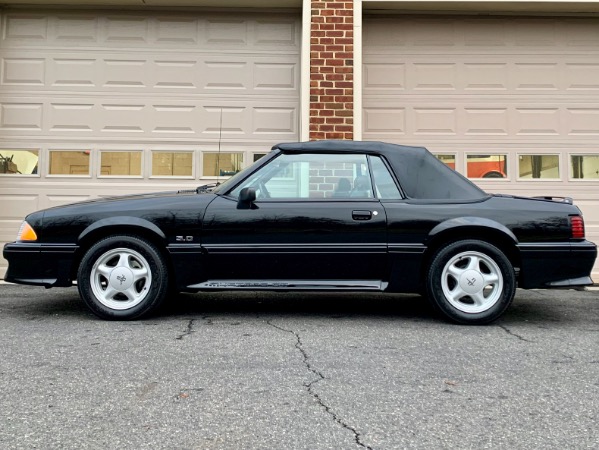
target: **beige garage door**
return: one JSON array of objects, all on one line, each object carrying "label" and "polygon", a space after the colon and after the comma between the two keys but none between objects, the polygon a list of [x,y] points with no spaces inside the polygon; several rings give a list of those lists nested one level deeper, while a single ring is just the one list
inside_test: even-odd
[{"label": "beige garage door", "polygon": [[[363,109],[363,138],[426,146],[448,164],[469,177],[487,191],[529,195],[571,196],[584,213],[588,238],[599,244],[599,19],[570,18],[420,16],[367,17],[364,24]],[[594,280],[599,283],[599,264],[594,271]]]},{"label": "beige garage door", "polygon": [[[87,12],[4,10],[1,17],[0,68],[0,243],[14,240],[20,222],[25,214],[38,209],[94,197],[196,186],[227,177],[268,151],[275,142],[298,140],[300,22],[298,16],[278,13],[187,13],[178,15],[104,11]],[[0,276],[5,273],[6,261],[0,260]]]}]

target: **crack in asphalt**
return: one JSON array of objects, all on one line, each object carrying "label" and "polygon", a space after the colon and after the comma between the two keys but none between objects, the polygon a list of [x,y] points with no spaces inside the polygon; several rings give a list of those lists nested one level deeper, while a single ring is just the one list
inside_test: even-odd
[{"label": "crack in asphalt", "polygon": [[361,441],[361,434],[354,428],[346,423],[333,411],[331,407],[327,405],[317,392],[314,391],[313,386],[326,378],[322,373],[312,366],[309,360],[310,358],[303,346],[303,343],[299,334],[292,330],[286,329],[274,324],[269,319],[267,323],[274,328],[284,332],[292,334],[296,338],[295,348],[301,353],[303,362],[307,369],[317,377],[316,379],[304,384],[309,394],[313,396],[317,402],[333,420],[345,429],[353,433],[356,444],[363,448],[370,450],[374,450],[372,448]]},{"label": "crack in asphalt", "polygon": [[190,335],[196,331],[192,328],[194,328],[194,324],[196,320],[197,319],[190,319],[188,323],[185,331],[177,337],[176,336],[176,340],[183,340],[185,337]]},{"label": "crack in asphalt", "polygon": [[503,329],[506,333],[519,339],[520,340],[531,343],[534,342],[527,339],[520,335],[513,332],[507,327],[503,325],[498,325],[499,328]]},{"label": "crack in asphalt", "polygon": [[[176,337],[176,340],[182,340],[186,337],[189,336],[196,331],[195,328],[195,323],[197,319],[189,319],[186,329],[183,333]],[[213,323],[212,319],[208,316],[202,316],[201,319],[202,320],[208,325],[213,325]]]}]

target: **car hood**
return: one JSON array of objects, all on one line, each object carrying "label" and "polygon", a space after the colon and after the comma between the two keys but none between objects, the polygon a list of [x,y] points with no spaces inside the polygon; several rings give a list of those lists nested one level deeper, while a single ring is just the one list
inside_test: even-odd
[{"label": "car hood", "polygon": [[171,199],[194,196],[205,196],[209,192],[203,192],[199,193],[195,190],[190,190],[168,191],[148,193],[132,194],[117,196],[113,196],[88,200],[61,205],[46,209],[43,211],[50,211],[67,208],[81,206],[98,206],[102,205],[141,200],[146,201],[166,199]]},{"label": "car hood", "polygon": [[85,201],[63,205],[37,211],[28,215],[25,219],[31,224],[44,225],[54,221],[77,220],[77,222],[90,222],[109,217],[131,216],[151,218],[157,218],[165,214],[172,217],[181,214],[180,211],[185,211],[189,214],[201,214],[205,207],[217,196],[212,193],[198,193],[194,190],[186,190],[117,196]]}]

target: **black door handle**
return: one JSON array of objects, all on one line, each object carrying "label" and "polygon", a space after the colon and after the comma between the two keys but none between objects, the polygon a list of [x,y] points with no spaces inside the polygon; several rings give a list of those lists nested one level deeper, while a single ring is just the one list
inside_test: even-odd
[{"label": "black door handle", "polygon": [[367,210],[356,210],[352,211],[352,218],[355,220],[370,220],[372,217],[372,212]]}]

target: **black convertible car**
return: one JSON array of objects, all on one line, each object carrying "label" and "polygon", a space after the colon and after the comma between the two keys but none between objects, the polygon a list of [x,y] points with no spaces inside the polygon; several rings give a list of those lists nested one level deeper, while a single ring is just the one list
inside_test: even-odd
[{"label": "black convertible car", "polygon": [[71,286],[75,279],[82,299],[95,314],[104,319],[135,319],[154,311],[168,296],[179,291],[238,290],[377,291],[425,294],[443,315],[458,323],[479,324],[495,321],[512,302],[516,288],[562,288],[591,285],[590,273],[597,255],[596,245],[585,240],[584,222],[579,209],[567,198],[527,198],[488,194],[445,165],[425,149],[374,142],[324,141],[276,145],[268,155],[218,186],[202,186],[194,190],[112,198],[52,208],[28,215],[23,223],[16,242],[5,245],[3,255],[10,262],[5,281],[49,287]]}]

